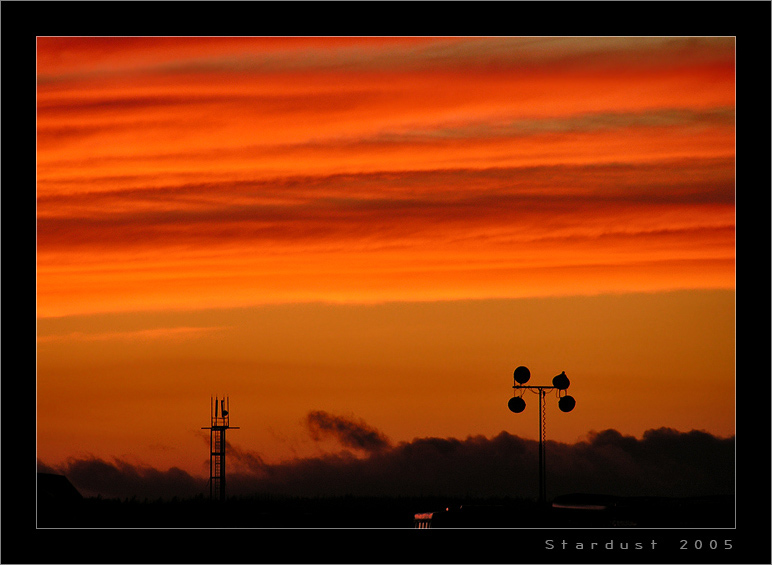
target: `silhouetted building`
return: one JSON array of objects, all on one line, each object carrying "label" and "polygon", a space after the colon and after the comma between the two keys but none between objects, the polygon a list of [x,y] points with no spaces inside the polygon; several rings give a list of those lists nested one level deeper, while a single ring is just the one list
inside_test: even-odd
[{"label": "silhouetted building", "polygon": [[551,506],[551,520],[556,526],[567,527],[732,527],[734,523],[734,496],[728,495],[697,497],[620,496],[583,493],[575,493],[556,497]]},{"label": "silhouetted building", "polygon": [[38,503],[58,503],[63,504],[81,501],[83,497],[80,493],[64,475],[48,473],[37,473],[37,491]]},{"label": "silhouetted building", "polygon": [[76,489],[64,475],[48,473],[37,473],[37,527],[51,527],[71,525],[78,520],[84,503],[84,499],[80,492]]}]

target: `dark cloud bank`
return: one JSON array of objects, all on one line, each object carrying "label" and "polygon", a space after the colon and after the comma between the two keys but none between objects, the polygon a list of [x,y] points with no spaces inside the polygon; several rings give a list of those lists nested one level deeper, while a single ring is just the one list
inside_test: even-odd
[{"label": "dark cloud bank", "polygon": [[[306,422],[312,439],[335,438],[344,448],[338,453],[268,464],[255,452],[230,443],[228,447],[228,494],[315,497],[352,495],[357,496],[407,496],[534,497],[538,490],[538,442],[502,432],[494,437],[470,436],[465,439],[426,437],[396,444],[364,422],[319,411],[309,412]],[[684,497],[735,493],[735,438],[720,438],[702,431],[681,432],[667,428],[647,430],[640,439],[611,430],[590,433],[587,440],[572,445],[547,440],[546,452],[548,496],[577,492],[587,492],[625,496],[665,496]],[[92,459],[73,459],[54,469],[39,461],[38,471],[64,474],[86,496],[151,498],[193,497],[208,492],[207,477],[196,477],[176,467],[165,471],[135,465],[119,460]]]}]

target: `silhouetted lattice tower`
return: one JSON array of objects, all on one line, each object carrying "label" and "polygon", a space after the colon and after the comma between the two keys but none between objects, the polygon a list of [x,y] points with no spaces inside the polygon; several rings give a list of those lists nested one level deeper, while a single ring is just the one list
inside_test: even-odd
[{"label": "silhouetted lattice tower", "polygon": [[239,427],[229,427],[229,397],[210,399],[210,408],[211,426],[200,429],[210,429],[210,500],[225,501],[226,477],[226,429],[239,429]]}]

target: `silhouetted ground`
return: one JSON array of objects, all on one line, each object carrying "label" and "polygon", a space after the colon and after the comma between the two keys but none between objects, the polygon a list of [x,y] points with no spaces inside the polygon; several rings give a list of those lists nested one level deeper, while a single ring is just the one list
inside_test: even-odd
[{"label": "silhouetted ground", "polygon": [[213,503],[203,496],[190,499],[155,500],[85,498],[65,501],[38,500],[38,527],[43,528],[370,528],[414,528],[416,515],[423,515],[425,525],[436,528],[600,527],[702,528],[734,526],[734,496],[689,498],[629,497],[599,497],[595,495],[571,495],[555,499],[554,504],[564,506],[542,509],[533,501],[518,499],[481,499],[426,497],[356,497],[298,498],[260,496],[231,498],[223,503]]}]

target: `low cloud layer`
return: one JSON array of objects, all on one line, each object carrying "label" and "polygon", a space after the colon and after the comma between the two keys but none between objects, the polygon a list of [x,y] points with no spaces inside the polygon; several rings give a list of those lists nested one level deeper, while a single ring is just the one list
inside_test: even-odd
[{"label": "low cloud layer", "polygon": [[[229,444],[228,495],[264,494],[298,496],[493,496],[534,497],[538,489],[538,442],[502,432],[494,437],[470,436],[465,439],[425,437],[394,445],[382,433],[363,422],[319,411],[308,413],[307,422],[311,437],[333,436],[346,448],[338,453],[267,464],[258,453]],[[546,445],[547,487],[549,497],[572,492],[588,492],[628,496],[693,496],[734,493],[735,438],[718,438],[703,431],[681,432],[667,428],[647,430],[641,438],[626,436],[613,429],[591,433],[586,441],[570,444],[548,441]],[[185,497],[208,493],[207,477],[195,477],[176,467],[165,471],[134,465],[118,459],[111,462],[95,459],[72,459],[55,469],[39,462],[38,471],[63,473],[86,496],[157,498]]]},{"label": "low cloud layer", "polygon": [[208,478],[195,477],[183,470],[176,467],[163,471],[150,467],[136,465],[117,458],[112,461],[107,461],[98,458],[84,459],[71,458],[66,464],[54,467],[38,462],[38,472],[63,474],[86,497],[99,495],[108,498],[147,498],[151,499],[179,497],[191,497],[208,490],[207,484]]}]

